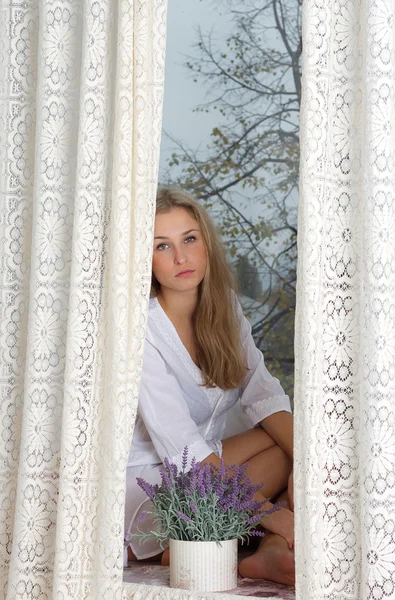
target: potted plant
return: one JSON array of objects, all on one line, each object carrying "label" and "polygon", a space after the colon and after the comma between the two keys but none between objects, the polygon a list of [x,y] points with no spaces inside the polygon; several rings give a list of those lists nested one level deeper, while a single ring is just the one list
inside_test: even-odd
[{"label": "potted plant", "polygon": [[245,541],[251,536],[264,536],[263,532],[255,529],[262,519],[278,508],[263,511],[264,503],[254,499],[255,494],[262,486],[253,484],[246,475],[247,463],[242,466],[233,465],[226,467],[222,459],[219,468],[211,464],[200,464],[193,457],[188,468],[188,448],[184,448],[181,471],[166,459],[161,474],[161,484],[152,485],[140,478],[136,481],[152,501],[152,510],[139,515],[140,522],[150,513],[158,526],[158,530],[137,534],[143,541],[152,536],[159,540],[161,546],[168,541],[170,548],[170,586],[198,591],[218,591],[232,589],[237,586],[237,556],[238,540]]}]

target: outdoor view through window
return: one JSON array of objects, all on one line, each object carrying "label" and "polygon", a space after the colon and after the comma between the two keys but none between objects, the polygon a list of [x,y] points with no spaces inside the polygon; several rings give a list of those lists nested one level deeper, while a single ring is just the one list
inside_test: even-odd
[{"label": "outdoor view through window", "polygon": [[300,61],[301,49],[301,0],[169,0],[165,93],[160,176],[160,184],[176,183],[180,185],[203,202],[215,220],[227,245],[230,258],[238,277],[240,297],[246,316],[250,319],[256,344],[264,353],[269,371],[279,378],[287,393],[292,397],[294,360],[293,350],[295,299],[299,140],[299,112],[301,85]]}]

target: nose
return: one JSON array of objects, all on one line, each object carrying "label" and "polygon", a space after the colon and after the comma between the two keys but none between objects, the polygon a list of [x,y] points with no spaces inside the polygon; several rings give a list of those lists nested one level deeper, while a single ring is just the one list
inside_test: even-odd
[{"label": "nose", "polygon": [[187,259],[185,251],[185,250],[182,246],[180,247],[176,247],[174,253],[174,260],[175,264],[183,264],[185,263]]}]

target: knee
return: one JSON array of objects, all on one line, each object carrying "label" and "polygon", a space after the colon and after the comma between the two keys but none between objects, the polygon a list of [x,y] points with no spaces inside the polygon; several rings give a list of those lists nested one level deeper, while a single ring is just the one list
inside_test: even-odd
[{"label": "knee", "polygon": [[280,471],[288,478],[292,471],[293,467],[293,462],[291,458],[287,455],[281,447],[276,444],[272,450],[275,463],[276,467],[282,470]]}]

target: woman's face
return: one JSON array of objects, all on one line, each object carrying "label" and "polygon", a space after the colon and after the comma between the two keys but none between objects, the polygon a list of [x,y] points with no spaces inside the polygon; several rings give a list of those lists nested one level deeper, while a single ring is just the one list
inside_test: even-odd
[{"label": "woman's face", "polygon": [[157,214],[155,220],[153,262],[153,273],[161,287],[176,291],[188,291],[198,287],[205,275],[207,264],[207,254],[198,222],[194,219],[186,209],[179,207],[174,207],[169,212]]}]

